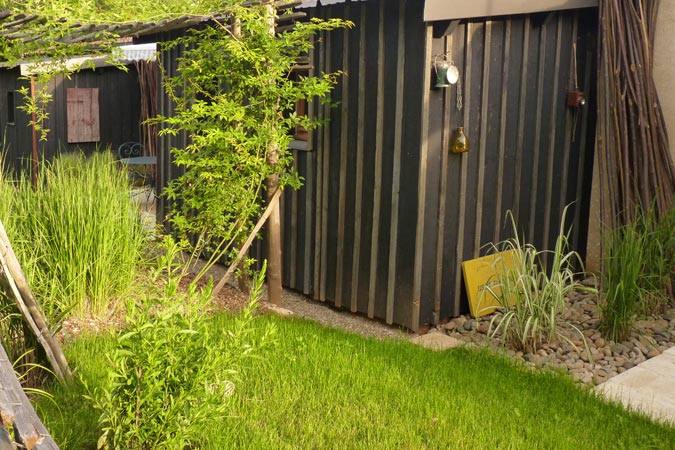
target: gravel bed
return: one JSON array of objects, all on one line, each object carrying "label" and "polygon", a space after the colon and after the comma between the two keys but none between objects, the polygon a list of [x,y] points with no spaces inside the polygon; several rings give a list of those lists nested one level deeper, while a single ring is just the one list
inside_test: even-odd
[{"label": "gravel bed", "polygon": [[[571,340],[571,344],[561,339],[544,345],[534,353],[516,352],[503,346],[499,337],[488,337],[492,315],[476,319],[464,315],[453,319],[430,331],[442,332],[465,342],[489,347],[505,353],[531,367],[559,369],[570,373],[576,381],[588,385],[600,384],[648,359],[656,356],[675,345],[675,308],[670,308],[659,318],[639,320],[629,338],[623,342],[612,342],[605,339],[598,330],[600,316],[595,297],[575,291],[566,300],[566,309],[560,327],[562,333]],[[580,330],[584,337],[574,330],[571,325]]]}]

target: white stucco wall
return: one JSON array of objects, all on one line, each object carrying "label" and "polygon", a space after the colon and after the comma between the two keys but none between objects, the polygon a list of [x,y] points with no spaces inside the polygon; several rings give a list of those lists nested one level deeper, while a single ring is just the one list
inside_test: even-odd
[{"label": "white stucco wall", "polygon": [[660,0],[657,18],[654,54],[654,77],[665,118],[670,140],[671,156],[675,156],[675,37],[674,33],[675,27],[675,0]]},{"label": "white stucco wall", "polygon": [[[654,54],[654,77],[665,120],[670,142],[671,157],[675,160],[675,25],[675,0],[660,0],[657,18]],[[597,272],[600,268],[600,213],[599,202],[600,191],[596,159],[594,174],[589,224],[586,264],[587,270]]]}]

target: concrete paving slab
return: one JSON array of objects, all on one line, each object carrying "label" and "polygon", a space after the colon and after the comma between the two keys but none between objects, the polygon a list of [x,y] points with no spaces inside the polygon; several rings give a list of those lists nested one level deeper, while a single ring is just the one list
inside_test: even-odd
[{"label": "concrete paving slab", "polygon": [[610,400],[617,401],[630,408],[641,411],[658,420],[666,421],[675,425],[675,347],[660,355],[650,359],[596,387],[596,391]]},{"label": "concrete paving slab", "polygon": [[412,338],[410,342],[432,350],[445,350],[465,345],[462,341],[442,333],[429,333]]}]

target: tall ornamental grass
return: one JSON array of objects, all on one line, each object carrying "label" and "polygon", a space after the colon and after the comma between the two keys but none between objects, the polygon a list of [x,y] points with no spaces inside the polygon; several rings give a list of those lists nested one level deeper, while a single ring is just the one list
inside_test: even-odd
[{"label": "tall ornamental grass", "polygon": [[5,174],[0,181],[0,217],[5,224],[17,255],[22,263],[28,279],[48,317],[53,321],[68,315],[79,317],[102,314],[117,306],[117,299],[128,292],[135,278],[144,243],[144,232],[138,208],[131,199],[126,172],[119,167],[109,152],[97,152],[87,158],[80,154],[61,155],[51,163],[42,162],[39,170],[38,189],[34,191],[27,177],[12,178]]},{"label": "tall ornamental grass", "polygon": [[[568,236],[565,232],[565,218],[568,209],[565,208],[554,250],[538,250],[531,244],[522,242],[518,236],[517,226],[511,216],[514,237],[493,246],[494,251],[510,252],[496,258],[494,264],[499,273],[496,285],[499,289],[486,288],[495,297],[500,306],[500,310],[491,322],[492,337],[501,331],[503,341],[508,343],[517,350],[536,351],[538,347],[557,337],[571,343],[570,339],[559,332],[559,323],[565,307],[565,298],[572,290],[579,289],[592,290],[582,286],[573,267],[584,267],[580,257],[576,252],[568,250]],[[547,258],[552,261],[548,268],[544,262]],[[576,329],[582,341],[584,336]],[[505,262],[504,258],[514,258]]]},{"label": "tall ornamental grass", "polygon": [[603,287],[604,297],[601,303],[601,329],[607,338],[618,342],[628,338],[637,318],[641,316],[660,314],[673,296],[673,277],[675,273],[675,208],[671,210],[658,220],[652,208],[646,212],[638,208],[633,222],[610,231],[606,246],[607,250],[603,270]]}]

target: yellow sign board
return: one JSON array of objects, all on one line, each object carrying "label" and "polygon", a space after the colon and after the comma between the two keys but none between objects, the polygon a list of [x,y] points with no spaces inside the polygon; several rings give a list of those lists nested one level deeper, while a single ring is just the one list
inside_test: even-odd
[{"label": "yellow sign board", "polygon": [[490,314],[500,307],[497,297],[501,294],[501,290],[499,286],[499,277],[508,270],[512,270],[519,257],[517,250],[510,250],[493,254],[471,260],[462,262],[462,268],[468,297],[471,317],[479,317]]}]

